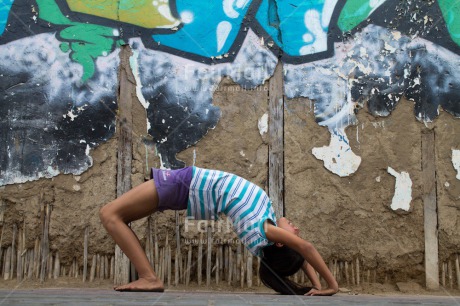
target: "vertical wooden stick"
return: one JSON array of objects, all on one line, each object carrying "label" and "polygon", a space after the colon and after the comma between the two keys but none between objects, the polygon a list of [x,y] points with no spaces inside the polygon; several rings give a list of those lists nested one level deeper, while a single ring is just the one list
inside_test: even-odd
[{"label": "vertical wooden stick", "polygon": [[445,287],[446,287],[446,264],[444,261],[442,264],[442,286]]},{"label": "vertical wooden stick", "polygon": [[105,255],[104,258],[104,278],[106,279],[110,278],[109,272],[110,268],[109,262],[108,255]]},{"label": "vertical wooden stick", "polygon": [[253,274],[252,276],[253,264],[253,255],[248,250],[247,263],[247,284],[248,288],[252,288],[252,282]]},{"label": "vertical wooden stick", "polygon": [[[222,275],[223,278],[224,265],[223,250],[223,245],[220,245],[218,248],[219,267],[219,275]],[[219,280],[220,282],[220,279]]]},{"label": "vertical wooden stick", "polygon": [[154,223],[154,249],[155,255],[154,253],[155,258],[154,260],[155,268],[155,272],[158,272],[159,270],[159,250],[158,241],[158,237],[157,233],[158,233],[157,225],[157,221],[155,218]]},{"label": "vertical wooden stick", "polygon": [[28,269],[27,278],[30,279],[33,277],[34,265],[34,249],[31,249],[30,251],[29,260]]},{"label": "vertical wooden stick", "polygon": [[5,259],[4,272],[4,280],[6,280],[10,279],[11,267],[11,251],[12,247],[10,245],[7,250],[5,255]]},{"label": "vertical wooden stick", "polygon": [[53,257],[51,253],[48,254],[47,271],[47,278],[50,279],[52,278],[52,273],[53,263],[54,265]]},{"label": "vertical wooden stick", "polygon": [[17,270],[16,277],[19,282],[20,281],[22,280],[23,271],[22,260],[22,254],[23,250],[22,247],[23,243],[22,239],[23,237],[22,229],[19,229],[18,240],[17,255],[16,253],[17,259],[16,258],[17,265],[16,272]]},{"label": "vertical wooden stick", "polygon": [[97,257],[98,256],[94,255],[93,254],[92,259],[90,274],[90,282],[93,282],[95,278],[97,261]]},{"label": "vertical wooden stick", "polygon": [[[237,248],[237,255],[236,262],[237,270],[240,269],[241,269],[242,256],[241,253],[241,243],[238,243]],[[240,273],[237,273],[235,281],[240,281],[241,277]]]},{"label": "vertical wooden stick", "polygon": [[171,252],[171,247],[172,246],[168,245],[168,262],[167,260],[168,266],[168,287],[172,286],[171,285],[172,277],[171,278],[172,273],[171,260],[172,259]]},{"label": "vertical wooden stick", "polygon": [[100,258],[100,279],[104,279],[105,264],[104,255],[101,255]]},{"label": "vertical wooden stick", "polygon": [[212,237],[211,228],[208,224],[207,231],[207,255],[206,274],[206,286],[208,287],[210,286],[211,276],[211,272],[212,244]]},{"label": "vertical wooden stick", "polygon": [[[131,175],[132,167],[133,145],[132,135],[133,131],[133,124],[132,107],[133,99],[132,94],[135,90],[136,82],[130,68],[129,59],[132,54],[129,46],[122,46],[120,53],[118,112],[117,129],[118,138],[117,159],[117,195],[118,197],[125,193],[131,189]],[[115,272],[114,283],[117,285],[128,283],[130,279],[130,275],[131,265],[126,255],[120,249],[117,244],[115,247]]]},{"label": "vertical wooden stick", "polygon": [[16,241],[17,235],[17,226],[14,222],[13,227],[13,231],[11,256],[10,269],[10,273],[9,275],[11,280],[14,276],[14,272],[16,267],[17,253]]},{"label": "vertical wooden stick", "polygon": [[448,265],[448,274],[449,284],[449,288],[453,289],[453,267],[452,262],[449,258],[447,263]]},{"label": "vertical wooden stick", "polygon": [[189,245],[187,261],[186,278],[186,286],[188,286],[190,281],[190,274],[192,266],[192,244]]},{"label": "vertical wooden stick", "polygon": [[203,238],[203,233],[200,233],[199,245],[198,246],[197,271],[197,278],[199,287],[201,285],[202,277],[202,250],[203,248],[202,244]]},{"label": "vertical wooden stick", "polygon": [[59,252],[56,252],[54,268],[53,278],[56,279],[60,276],[60,263]]},{"label": "vertical wooden stick", "polygon": [[220,262],[218,254],[216,254],[216,260],[215,271],[215,275],[216,285],[220,284],[219,283],[219,278],[220,266]]},{"label": "vertical wooden stick", "polygon": [[[110,279],[113,280],[114,278],[115,263],[114,256],[111,256],[110,259]],[[155,272],[157,272],[156,270]]]},{"label": "vertical wooden stick", "polygon": [[229,251],[228,245],[225,245],[224,248],[224,272],[223,274],[224,276],[227,275],[227,280],[228,278],[228,268],[229,258],[229,254],[228,249]]},{"label": "vertical wooden stick", "polygon": [[85,229],[84,240],[84,247],[83,270],[83,282],[86,282],[87,278],[87,274],[88,256],[88,244],[89,228],[87,225]]},{"label": "vertical wooden stick", "polygon": [[281,61],[276,67],[273,75],[269,81],[269,137],[269,195],[277,218],[281,218],[284,214],[284,136],[283,132],[284,120],[283,77],[283,71]]},{"label": "vertical wooden stick", "polygon": [[100,255],[101,254],[97,253],[96,258],[96,278],[100,279],[101,265]]},{"label": "vertical wooden stick", "polygon": [[35,240],[34,251],[34,265],[33,269],[34,273],[33,273],[37,279],[39,278],[40,268],[40,253],[41,255],[40,248],[40,242],[38,238]]},{"label": "vertical wooden stick", "polygon": [[424,214],[424,226],[425,248],[425,277],[427,289],[436,290],[439,288],[439,265],[438,242],[438,220],[437,207],[436,184],[437,180],[436,175],[435,137],[435,131],[433,129],[422,132],[421,141],[422,173],[421,173],[423,192]]},{"label": "vertical wooden stick", "polygon": [[359,285],[360,285],[360,266],[359,259],[357,256],[356,261],[356,284]]},{"label": "vertical wooden stick", "polygon": [[41,247],[41,259],[40,280],[42,282],[44,282],[46,274],[49,250],[49,239],[48,235],[49,231],[49,224],[50,220],[51,208],[49,204],[46,204],[44,208],[44,218],[43,237]]},{"label": "vertical wooden stick", "polygon": [[460,291],[460,269],[459,260],[459,256],[457,253],[455,261],[455,266],[457,282],[457,289],[459,289]]},{"label": "vertical wooden stick", "polygon": [[[261,261],[260,257],[257,257],[257,286],[260,286],[261,285],[261,281],[259,276],[259,272],[261,263]],[[303,273],[302,275],[304,275]]]},{"label": "vertical wooden stick", "polygon": [[350,285],[350,279],[348,267],[348,263],[346,260],[344,264],[345,273],[346,281],[347,285]]},{"label": "vertical wooden stick", "polygon": [[[240,265],[240,285],[242,289],[244,287],[245,279],[244,274],[245,276],[245,260],[243,260],[247,257],[245,256],[247,248],[246,250],[245,246],[244,248],[241,255],[240,260],[241,260]],[[241,244],[240,245],[241,247]]]},{"label": "vertical wooden stick", "polygon": [[228,272],[227,277],[228,283],[230,286],[232,281],[233,265],[233,251],[231,245],[228,245]]},{"label": "vertical wooden stick", "polygon": [[174,265],[175,269],[174,273],[175,277],[174,284],[176,286],[178,286],[179,282],[179,251],[176,247],[175,254],[175,260]]},{"label": "vertical wooden stick", "polygon": [[351,276],[352,284],[355,285],[356,285],[355,274],[355,265],[353,259],[351,262]]}]

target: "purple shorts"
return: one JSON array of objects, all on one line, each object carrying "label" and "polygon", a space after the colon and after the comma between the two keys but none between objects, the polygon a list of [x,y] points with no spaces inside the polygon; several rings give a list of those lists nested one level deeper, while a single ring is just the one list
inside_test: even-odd
[{"label": "purple shorts", "polygon": [[169,210],[183,210],[187,209],[188,203],[189,190],[193,172],[192,167],[186,167],[186,168],[175,170],[165,170],[154,168],[151,169],[151,178],[153,178],[158,194],[159,198],[158,210],[160,211]]}]

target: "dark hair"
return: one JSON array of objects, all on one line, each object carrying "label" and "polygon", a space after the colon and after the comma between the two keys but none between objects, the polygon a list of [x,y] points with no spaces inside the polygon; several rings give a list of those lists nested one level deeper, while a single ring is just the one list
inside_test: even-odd
[{"label": "dark hair", "polygon": [[264,285],[284,295],[303,295],[311,290],[311,287],[305,287],[287,278],[297,272],[302,266],[304,262],[304,258],[297,252],[286,246],[278,247],[274,245],[263,248],[263,255],[259,271],[259,275]]}]

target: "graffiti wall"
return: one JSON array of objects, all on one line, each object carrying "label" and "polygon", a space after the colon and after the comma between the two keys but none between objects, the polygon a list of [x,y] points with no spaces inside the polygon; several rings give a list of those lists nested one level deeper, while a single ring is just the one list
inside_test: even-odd
[{"label": "graffiti wall", "polygon": [[247,90],[262,84],[272,76],[279,60],[284,64],[284,92],[287,98],[306,97],[313,101],[316,123],[329,129],[331,137],[330,146],[314,148],[311,153],[323,162],[328,170],[340,176],[347,176],[357,171],[362,158],[351,151],[345,128],[356,123],[356,114],[365,106],[375,116],[389,116],[403,96],[415,103],[415,117],[422,122],[434,121],[441,108],[455,117],[460,116],[458,67],[460,63],[460,24],[458,20],[460,6],[448,0],[429,1],[357,0],[318,0],[304,1],[270,0],[227,0],[210,2],[185,0],[132,1],[128,0],[97,1],[49,0],[3,0],[0,5],[0,74],[1,80],[0,117],[2,145],[0,149],[0,185],[18,183],[64,173],[80,174],[92,165],[91,151],[114,134],[117,106],[119,46],[128,43],[133,51],[131,66],[136,75],[138,97],[147,111],[148,129],[164,167],[177,168],[185,164],[176,158],[176,154],[196,143],[215,127],[221,116],[220,108],[213,104],[213,94],[223,77],[227,76]]}]

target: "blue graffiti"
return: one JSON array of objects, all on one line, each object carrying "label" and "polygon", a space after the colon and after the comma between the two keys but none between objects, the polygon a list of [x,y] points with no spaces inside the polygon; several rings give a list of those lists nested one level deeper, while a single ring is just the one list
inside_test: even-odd
[{"label": "blue graffiti", "polygon": [[273,40],[284,52],[290,56],[301,56],[326,51],[327,45],[327,35],[329,24],[335,5],[335,3],[326,7],[324,6],[325,0],[293,1],[280,0],[276,1],[270,0],[263,0],[257,12],[256,17],[257,21]]},{"label": "blue graffiti", "polygon": [[177,12],[182,23],[182,27],[172,34],[158,34],[152,35],[153,39],[161,45],[169,47],[208,58],[214,57],[228,53],[241,29],[243,20],[252,1],[248,0],[243,1],[227,0],[217,2],[211,1],[202,1],[182,0],[176,2]]},{"label": "blue graffiti", "polygon": [[12,4],[13,4],[14,0],[1,0],[0,3],[0,35],[2,35],[4,31]]}]

